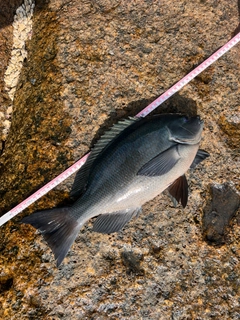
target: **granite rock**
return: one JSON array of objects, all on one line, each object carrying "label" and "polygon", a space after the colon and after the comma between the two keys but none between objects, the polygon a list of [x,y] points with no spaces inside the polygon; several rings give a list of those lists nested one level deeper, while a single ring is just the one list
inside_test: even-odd
[{"label": "granite rock", "polygon": [[[209,185],[230,182],[239,194],[239,158],[237,138],[239,134],[239,45],[236,46],[164,104],[158,108],[157,112],[183,112],[189,114],[200,114],[205,123],[201,147],[209,152],[211,156],[194,170],[187,174],[190,191],[189,203],[184,210],[179,206],[175,209],[166,195],[161,195],[143,207],[143,213],[127,225],[122,232],[110,235],[103,235],[92,232],[91,221],[83,228],[63,264],[57,270],[51,251],[38,233],[30,226],[20,224],[20,218],[37,210],[68,203],[68,194],[73,178],[68,179],[9,222],[1,227],[0,240],[0,318],[14,320],[19,318],[19,313],[23,319],[192,319],[240,319],[240,313],[240,237],[239,210],[235,214],[225,236],[225,243],[220,247],[211,246],[205,241],[202,227],[203,209],[211,198]],[[239,24],[239,13],[238,2],[229,0],[163,1],[138,0],[134,1],[106,0],[88,1],[38,0],[34,11],[32,38],[26,43],[28,55],[24,61],[14,98],[11,126],[0,161],[0,205],[1,215],[46,183],[86,153],[103,132],[120,119],[136,113],[185,75],[232,37]]]}]

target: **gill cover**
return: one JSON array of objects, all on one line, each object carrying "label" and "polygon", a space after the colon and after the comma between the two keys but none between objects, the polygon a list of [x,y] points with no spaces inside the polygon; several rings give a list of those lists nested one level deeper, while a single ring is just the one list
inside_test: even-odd
[{"label": "gill cover", "polygon": [[169,123],[167,127],[169,132],[169,140],[184,144],[196,144],[200,142],[202,130],[203,128],[203,122],[200,118],[199,116],[191,117],[189,118],[185,116],[183,116]]}]

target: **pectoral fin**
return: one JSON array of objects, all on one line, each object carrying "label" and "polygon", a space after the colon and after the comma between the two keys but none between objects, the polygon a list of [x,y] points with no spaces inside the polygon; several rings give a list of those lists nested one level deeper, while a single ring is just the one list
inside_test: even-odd
[{"label": "pectoral fin", "polygon": [[177,146],[174,146],[158,155],[152,159],[144,165],[142,167],[138,172],[138,175],[151,176],[160,176],[165,174],[171,170],[176,164],[179,161],[180,157]]},{"label": "pectoral fin", "polygon": [[190,167],[190,168],[194,168],[201,162],[206,158],[210,156],[209,153],[204,150],[200,149],[199,149]]},{"label": "pectoral fin", "polygon": [[[179,203],[180,199],[183,207],[184,208],[186,207],[188,199],[188,185],[187,180],[185,175],[184,175],[182,176],[181,176],[172,183],[168,188],[168,190],[171,196]],[[174,204],[175,206],[175,202],[173,200]]]},{"label": "pectoral fin", "polygon": [[99,215],[95,221],[93,225],[93,229],[95,232],[111,234],[110,233],[116,232],[122,229],[134,216],[138,215],[138,214],[141,209],[142,208],[132,208],[134,209],[129,209],[122,211]]}]

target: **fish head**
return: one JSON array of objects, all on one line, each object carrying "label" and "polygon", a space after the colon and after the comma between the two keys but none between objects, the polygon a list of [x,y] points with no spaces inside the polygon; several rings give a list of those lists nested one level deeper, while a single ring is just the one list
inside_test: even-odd
[{"label": "fish head", "polygon": [[200,118],[199,116],[189,117],[180,115],[179,117],[175,118],[174,118],[168,123],[167,128],[169,132],[169,139],[170,141],[174,141],[183,144],[189,144],[191,145],[199,143],[201,138],[201,134],[203,129],[203,122]]}]

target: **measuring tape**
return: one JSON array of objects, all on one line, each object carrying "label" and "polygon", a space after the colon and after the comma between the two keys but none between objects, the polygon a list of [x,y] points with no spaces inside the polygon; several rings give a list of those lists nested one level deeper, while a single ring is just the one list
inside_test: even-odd
[{"label": "measuring tape", "polygon": [[[170,97],[193,79],[204,70],[217,60],[224,54],[228,51],[240,41],[240,32],[202,63],[179,81],[169,89],[150,104],[144,109],[135,116],[138,117],[144,117],[155,109]],[[1,226],[22,211],[40,198],[75,172],[80,169],[85,162],[89,154],[89,153],[79,160],[58,176],[37,191],[15,207],[9,211],[0,218],[0,226]]]}]

